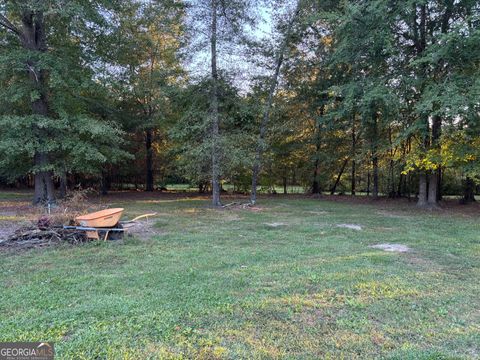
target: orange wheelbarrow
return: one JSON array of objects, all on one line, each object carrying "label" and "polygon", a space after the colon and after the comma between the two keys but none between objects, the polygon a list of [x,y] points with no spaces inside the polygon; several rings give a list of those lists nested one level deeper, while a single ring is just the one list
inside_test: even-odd
[{"label": "orange wheelbarrow", "polygon": [[101,237],[106,241],[107,239],[114,240],[118,240],[122,238],[125,231],[123,224],[131,224],[142,218],[156,215],[156,213],[141,215],[130,221],[120,222],[120,220],[123,214],[124,210],[123,208],[115,208],[111,209],[108,209],[80,216],[74,219],[79,226],[64,226],[64,229],[77,230],[85,231],[87,238],[97,240]]}]

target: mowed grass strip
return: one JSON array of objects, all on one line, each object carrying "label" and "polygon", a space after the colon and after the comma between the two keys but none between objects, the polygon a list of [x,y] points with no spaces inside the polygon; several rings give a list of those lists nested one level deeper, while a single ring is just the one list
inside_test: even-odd
[{"label": "mowed grass strip", "polygon": [[[280,198],[263,200],[261,210],[213,210],[203,199],[153,200],[126,201],[115,204],[127,208],[127,218],[152,210],[162,213],[154,222],[159,234],[150,239],[128,239],[123,242],[93,243],[84,246],[59,248],[13,255],[1,254],[0,277],[0,341],[55,341],[58,358],[66,359],[247,358],[391,358],[395,359],[478,358],[480,354],[480,227],[476,218],[448,216],[442,213],[417,212],[407,208],[392,212],[373,205],[356,205],[318,200]],[[406,253],[390,253],[368,247],[379,243],[395,243],[409,246],[413,251]],[[339,223],[362,226],[361,231],[338,227]]]}]

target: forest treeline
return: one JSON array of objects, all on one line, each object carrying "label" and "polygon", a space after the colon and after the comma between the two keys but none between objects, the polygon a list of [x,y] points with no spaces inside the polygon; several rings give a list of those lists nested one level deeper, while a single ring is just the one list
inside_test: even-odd
[{"label": "forest treeline", "polygon": [[222,186],[233,185],[236,191],[249,193],[255,203],[257,189],[271,190],[296,185],[311,193],[367,193],[372,196],[415,197],[421,207],[436,207],[444,195],[461,195],[464,202],[474,201],[480,178],[480,0],[362,0],[358,1],[269,0],[70,0],[4,0],[0,2],[0,175],[3,185],[35,187],[34,204],[52,203],[74,188],[92,186],[105,191],[131,186],[148,191],[161,190],[168,184],[189,184],[204,192],[212,192],[213,205],[221,205]]}]

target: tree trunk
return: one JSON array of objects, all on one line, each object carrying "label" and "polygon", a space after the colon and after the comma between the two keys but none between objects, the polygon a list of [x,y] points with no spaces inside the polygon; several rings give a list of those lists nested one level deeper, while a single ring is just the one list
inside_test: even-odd
[{"label": "tree trunk", "polygon": [[464,194],[463,198],[461,202],[465,204],[471,203],[476,201],[475,196],[475,183],[473,179],[469,177],[467,177],[464,183]]},{"label": "tree trunk", "polygon": [[101,180],[101,194],[104,196],[108,195],[108,191],[110,190],[111,184],[111,179],[109,175],[108,171],[104,170],[102,171]]},{"label": "tree trunk", "polygon": [[428,203],[427,198],[428,200],[427,187],[427,176],[426,172],[422,171],[419,176],[419,192],[417,206],[422,208],[426,207]]},{"label": "tree trunk", "polygon": [[321,192],[320,184],[319,181],[318,177],[319,169],[319,161],[320,160],[316,159],[314,169],[314,179],[312,185],[312,194],[320,194]]},{"label": "tree trunk", "polygon": [[438,202],[437,198],[438,194],[438,173],[437,171],[433,171],[430,175],[428,181],[428,198],[427,202],[429,207],[434,208],[438,206]]},{"label": "tree trunk", "polygon": [[[424,208],[428,206],[428,185],[429,181],[426,170],[421,170],[419,178],[419,195],[417,205],[419,207]],[[423,137],[423,150],[426,151],[430,146],[430,126],[427,118],[424,122],[424,127],[422,135]]]},{"label": "tree trunk", "polygon": [[260,131],[256,151],[252,172],[251,204],[255,204],[257,199],[257,194],[258,178],[260,171],[263,153],[265,149],[265,138],[274,96],[277,85],[281,67],[284,59],[284,54],[288,46],[292,29],[297,16],[299,12],[299,4],[298,2],[296,11],[289,23],[288,26],[286,35],[280,48],[278,54],[276,61],[275,71],[272,78],[269,90],[267,103],[266,103],[262,120],[260,126]]},{"label": "tree trunk", "polygon": [[[321,190],[319,180],[319,163],[320,161],[318,155],[317,156],[315,160],[314,167],[313,181],[312,186],[312,194],[320,194],[321,192]],[[317,154],[319,150],[318,148],[320,148],[317,145]]]},{"label": "tree trunk", "polygon": [[399,181],[397,189],[397,197],[404,197],[406,192],[406,177],[402,172],[399,177]]},{"label": "tree trunk", "polygon": [[394,198],[396,197],[395,184],[394,164],[394,160],[392,158],[389,163],[390,174],[389,177],[390,186],[389,195],[390,198]]},{"label": "tree trunk", "polygon": [[283,178],[283,192],[286,196],[287,192],[287,178],[285,175]]},{"label": "tree trunk", "polygon": [[[312,194],[320,194],[321,190],[319,180],[320,153],[321,145],[321,127],[320,122],[316,127],[317,134],[316,139],[316,150],[315,155],[314,170],[312,188]],[[320,116],[322,116],[324,112],[324,108],[322,105],[320,112]]]},{"label": "tree trunk", "polygon": [[211,139],[212,141],[212,152],[211,156],[212,160],[212,205],[216,207],[222,206],[220,198],[221,194],[220,183],[220,167],[219,160],[220,162],[219,145],[219,121],[218,86],[217,54],[217,17],[218,5],[217,0],[211,0],[212,12],[211,35],[210,43],[211,41],[211,65],[212,87],[211,107],[212,129]]},{"label": "tree trunk", "polygon": [[[414,38],[414,44],[417,56],[421,56],[426,47],[426,24],[427,12],[425,4],[420,5],[420,23],[417,22],[417,6],[414,2],[413,7],[415,16],[413,20]],[[419,185],[417,206],[423,208],[427,207],[428,203],[428,195],[427,191],[428,183],[428,178],[425,170],[421,170],[419,177]],[[429,131],[429,122],[427,117],[423,120],[424,128],[421,134],[423,142],[423,150],[427,150],[430,146]],[[420,65],[420,78],[424,78],[426,74],[426,65]],[[421,90],[423,91],[425,84],[421,83]]]},{"label": "tree trunk", "polygon": [[438,175],[437,180],[438,178],[437,191],[437,200],[438,202],[442,201],[443,197],[443,171],[441,166],[439,166],[438,171]]},{"label": "tree trunk", "polygon": [[[428,205],[433,208],[438,206],[439,192],[440,174],[438,170],[434,170],[431,174],[429,179],[428,196]],[[431,144],[431,148],[439,150],[440,145],[439,142],[441,134],[441,117],[437,115],[433,117],[432,127]]]},{"label": "tree trunk", "polygon": [[[19,35],[22,42],[22,46],[29,51],[43,53],[47,51],[44,17],[42,11],[32,11],[26,8],[22,14],[22,31]],[[55,200],[53,178],[53,172],[45,169],[50,163],[49,155],[41,149],[37,149],[34,155],[34,164],[37,169],[34,177],[35,187],[33,205],[39,205],[46,202],[54,204]],[[31,104],[32,113],[46,118],[49,114],[47,94],[47,75],[45,70],[37,68],[38,64],[28,59],[27,64],[29,77],[34,86],[38,90],[39,96]],[[44,139],[50,135],[39,129],[39,142],[41,146],[45,143]]]},{"label": "tree trunk", "polygon": [[413,188],[412,183],[412,176],[409,174],[407,174],[406,177],[405,182],[407,197],[410,202],[412,189]]},{"label": "tree trunk", "polygon": [[59,197],[64,200],[67,194],[67,175],[66,171],[63,171],[60,176],[59,187]]},{"label": "tree trunk", "polygon": [[373,187],[372,194],[374,198],[378,198],[379,194],[379,180],[378,161],[378,156],[376,155],[374,155],[372,160],[373,168]]},{"label": "tree trunk", "polygon": [[356,132],[355,119],[355,115],[354,113],[352,120],[352,146],[351,150],[352,154],[351,153],[352,158],[351,171],[351,195],[354,196],[356,195],[356,142]]},{"label": "tree trunk", "polygon": [[152,129],[147,129],[145,133],[146,156],[146,192],[154,192],[154,183],[153,162],[153,150],[152,146],[153,140],[153,133]]},{"label": "tree trunk", "polygon": [[352,162],[351,173],[351,195],[354,196],[356,195],[356,162],[353,158]]},{"label": "tree trunk", "polygon": [[348,163],[349,159],[347,157],[344,162],[340,171],[337,177],[336,181],[331,189],[331,195],[334,195],[337,187],[340,182],[342,176]]},{"label": "tree trunk", "polygon": [[[52,173],[48,171],[40,171],[35,174],[34,196],[33,203],[36,205],[43,205],[52,204],[55,202],[54,191],[54,185],[52,177]],[[35,164],[40,167],[44,167],[49,163],[45,154],[35,154]]]},{"label": "tree trunk", "polygon": [[[398,187],[397,190],[397,197],[403,197],[406,195],[407,187],[407,176],[402,172],[404,171],[400,170]],[[403,144],[402,145],[402,163],[405,164],[406,160],[407,147],[408,147],[409,140],[407,140],[407,142]]]},{"label": "tree trunk", "polygon": [[371,196],[370,195],[371,189],[371,176],[370,171],[368,171],[367,178],[367,197]]},{"label": "tree trunk", "polygon": [[372,155],[373,177],[373,187],[372,194],[374,198],[378,198],[379,192],[379,183],[378,160],[378,116],[379,116],[377,112],[375,112],[373,120],[374,120],[373,127],[372,151]]},{"label": "tree trunk", "polygon": [[392,139],[392,128],[390,125],[389,130],[389,140],[390,150],[389,171],[389,195],[388,193],[389,198],[396,198],[395,182],[394,164],[395,165],[394,159],[397,149],[394,145]]}]

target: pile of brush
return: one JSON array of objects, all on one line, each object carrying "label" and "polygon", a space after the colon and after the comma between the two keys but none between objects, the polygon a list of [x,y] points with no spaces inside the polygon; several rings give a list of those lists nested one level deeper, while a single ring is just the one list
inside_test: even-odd
[{"label": "pile of brush", "polygon": [[89,239],[87,239],[84,231],[66,230],[61,226],[57,226],[53,225],[48,217],[41,217],[36,224],[22,227],[16,230],[13,234],[2,240],[0,240],[0,248],[9,248],[19,250],[37,248],[41,248],[64,243],[75,244],[85,243]]}]

